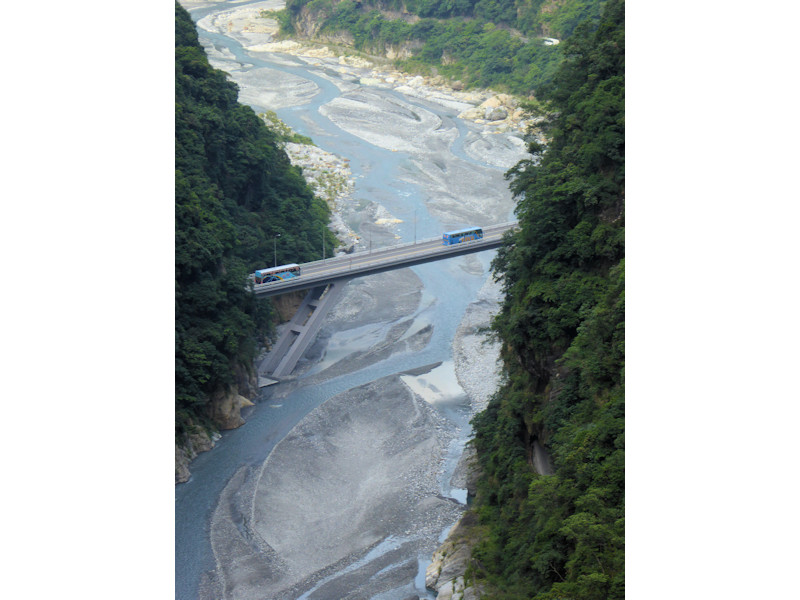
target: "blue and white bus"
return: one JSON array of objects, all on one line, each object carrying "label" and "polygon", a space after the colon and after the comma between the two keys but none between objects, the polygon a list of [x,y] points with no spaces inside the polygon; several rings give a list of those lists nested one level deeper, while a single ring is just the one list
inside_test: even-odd
[{"label": "blue and white bus", "polygon": [[443,245],[451,245],[468,241],[478,240],[483,238],[483,230],[479,227],[470,227],[462,229],[443,233]]},{"label": "blue and white bus", "polygon": [[293,263],[272,268],[268,268],[255,271],[253,275],[255,283],[258,284],[282,281],[298,277],[301,275],[301,269],[299,265]]}]

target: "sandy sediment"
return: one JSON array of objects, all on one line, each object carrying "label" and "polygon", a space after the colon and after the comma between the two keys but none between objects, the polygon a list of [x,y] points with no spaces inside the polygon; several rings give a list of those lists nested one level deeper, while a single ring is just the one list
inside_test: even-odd
[{"label": "sandy sediment", "polygon": [[339,394],[308,415],[276,446],[260,470],[240,469],[226,488],[212,519],[212,540],[218,561],[216,582],[209,595],[219,598],[294,598],[306,591],[317,589],[309,598],[362,598],[389,591],[412,592],[418,556],[435,550],[437,534],[460,515],[463,507],[438,495],[441,457],[453,434],[437,411],[409,391],[396,375]]},{"label": "sandy sediment", "polygon": [[458,381],[470,398],[473,415],[485,409],[490,399],[500,384],[500,343],[492,338],[488,330],[494,317],[499,310],[502,297],[502,289],[490,276],[478,293],[478,299],[468,307],[458,328],[453,342],[455,368]]},{"label": "sandy sediment", "polygon": [[[203,585],[203,599],[296,598],[307,592],[307,598],[366,598],[385,593],[387,598],[405,598],[418,593],[413,583],[419,569],[418,557],[433,555],[439,534],[460,517],[463,507],[439,495],[443,456],[456,434],[451,425],[429,404],[402,382],[409,377],[396,374],[334,396],[302,420],[259,467],[241,467],[222,493],[212,518],[211,537],[218,569]],[[363,352],[343,358],[305,383],[322,380],[379,359],[381,353],[404,349],[390,330],[412,322],[420,307],[419,281],[410,269],[383,275],[394,278],[391,285],[408,291],[405,302],[382,302],[387,284],[378,277],[363,279],[365,290],[352,289],[352,305],[342,301],[331,313],[330,327],[336,330],[355,324],[361,335],[370,324],[355,317],[367,314],[383,342],[368,341]],[[454,341],[455,369],[462,387],[471,395],[474,409],[480,407],[492,390],[492,363],[483,363],[482,328],[496,309],[497,285],[490,282],[482,287],[477,301],[469,306]]]},{"label": "sandy sediment", "polygon": [[423,110],[369,88],[362,88],[342,95],[321,108],[320,112],[340,127],[346,127],[345,130],[377,146],[390,150],[411,153],[442,154],[456,138],[458,134],[454,128],[442,129],[442,120],[429,111]]},{"label": "sandy sediment", "polygon": [[[493,224],[507,221],[511,204],[510,193],[497,194],[507,188],[501,171],[484,168],[476,169],[475,165],[452,153],[451,146],[460,135],[453,122],[444,122],[442,118],[423,107],[401,102],[397,99],[367,88],[361,88],[343,94],[320,108],[320,112],[343,130],[356,136],[377,147],[407,154],[408,158],[401,167],[400,177],[431,191],[425,205],[433,217],[445,223],[476,223]],[[503,145],[503,139],[497,138],[498,143],[482,148],[481,159],[492,155],[492,149]],[[506,156],[508,168],[514,164],[510,157]],[[465,151],[469,142],[469,136],[464,145]],[[497,161],[496,155],[491,162]]]},{"label": "sandy sediment", "polygon": [[[307,104],[319,91],[319,87],[312,81],[289,73],[281,72],[265,67],[261,67],[239,72],[233,71],[234,78],[239,88],[239,102],[244,104],[267,107],[273,110]],[[260,84],[266,77],[275,83],[269,87],[265,87]]]},{"label": "sandy sediment", "polygon": [[[477,300],[469,305],[455,334],[453,344],[453,356],[457,380],[470,399],[471,416],[484,410],[501,383],[502,364],[500,357],[500,343],[491,335],[490,328],[492,320],[499,310],[502,299],[502,289],[490,276],[479,291]],[[471,495],[475,493],[473,487],[475,478],[474,465],[476,454],[473,446],[468,446],[464,451],[452,476],[451,485],[455,488],[467,489]]]}]

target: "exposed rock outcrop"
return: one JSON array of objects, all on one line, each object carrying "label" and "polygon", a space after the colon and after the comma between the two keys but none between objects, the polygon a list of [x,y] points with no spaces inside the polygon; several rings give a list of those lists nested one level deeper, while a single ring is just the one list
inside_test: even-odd
[{"label": "exposed rock outcrop", "polygon": [[310,11],[308,5],[303,6],[303,7],[293,23],[296,35],[302,37],[311,38],[315,38],[321,27],[323,22],[328,15],[324,12]]},{"label": "exposed rock outcrop", "polygon": [[468,444],[465,448],[458,462],[450,481],[451,485],[455,488],[467,490],[468,496],[474,498],[477,492],[477,484],[479,477],[480,470],[477,462],[477,454],[473,445]]},{"label": "exposed rock outcrop", "polygon": [[484,118],[489,121],[498,121],[506,119],[508,116],[508,111],[500,107],[493,108],[486,108]]},{"label": "exposed rock outcrop", "polygon": [[278,314],[279,322],[284,323],[288,321],[293,317],[303,300],[307,292],[303,291],[284,294],[271,298],[274,308]]},{"label": "exposed rock outcrop", "polygon": [[227,390],[213,395],[211,399],[211,417],[221,430],[234,429],[244,424],[244,420],[241,415],[241,408],[248,406],[253,406],[253,403],[245,397],[238,393],[238,389],[230,388]]},{"label": "exposed rock outcrop", "polygon": [[207,451],[213,448],[217,439],[220,437],[217,433],[212,434],[201,428],[196,426],[194,432],[187,435],[184,439],[184,446],[179,446],[176,442],[175,451],[175,483],[181,483],[186,481],[190,478],[189,464],[200,452]]},{"label": "exposed rock outcrop", "polygon": [[471,554],[471,549],[474,537],[473,530],[478,525],[477,515],[468,510],[450,532],[446,540],[433,555],[432,562],[426,570],[426,588],[437,591],[437,600],[476,600],[482,597],[483,589],[480,585],[476,585],[467,580],[467,570],[472,561]]},{"label": "exposed rock outcrop", "polygon": [[384,46],[383,53],[387,59],[391,60],[402,59],[407,59],[412,57],[414,53],[423,47],[424,43],[416,40],[412,40],[398,44],[387,44]]},{"label": "exposed rock outcrop", "polygon": [[[211,396],[209,403],[209,417],[220,430],[233,429],[239,427],[245,422],[241,414],[241,409],[247,406],[254,406],[253,402],[247,398],[255,398],[258,393],[257,375],[238,365],[234,370],[236,384],[225,390],[221,390]],[[181,483],[187,481],[190,476],[189,463],[201,452],[211,450],[220,436],[216,431],[210,433],[198,425],[193,425],[193,431],[184,436],[183,440],[176,441],[175,452],[175,483]]]}]

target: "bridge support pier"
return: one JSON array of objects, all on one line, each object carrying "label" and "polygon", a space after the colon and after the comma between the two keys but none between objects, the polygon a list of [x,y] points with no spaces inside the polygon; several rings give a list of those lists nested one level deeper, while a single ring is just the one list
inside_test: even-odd
[{"label": "bridge support pier", "polygon": [[324,317],[338,298],[348,280],[338,280],[328,284],[315,287],[309,291],[295,314],[268,355],[262,362],[258,369],[259,376],[285,377],[291,374],[302,355],[315,338],[322,324]]}]

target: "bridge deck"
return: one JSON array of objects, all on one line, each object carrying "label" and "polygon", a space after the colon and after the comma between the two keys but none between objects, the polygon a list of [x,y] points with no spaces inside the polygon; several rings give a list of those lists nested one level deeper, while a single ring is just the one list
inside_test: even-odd
[{"label": "bridge deck", "polygon": [[515,227],[517,223],[508,223],[484,228],[484,237],[480,240],[464,242],[450,246],[443,245],[440,237],[341,256],[324,260],[301,264],[302,276],[285,281],[254,285],[254,292],[257,297],[263,298],[294,291],[305,290],[339,280],[345,280],[367,275],[496,248],[502,244],[502,237],[505,232]]},{"label": "bridge deck", "polygon": [[496,248],[501,245],[503,234],[514,227],[516,223],[485,227],[482,240],[458,243],[451,246],[442,245],[442,238],[434,238],[411,244],[405,244],[308,263],[300,265],[302,276],[287,281],[255,285],[253,293],[262,298],[300,290],[310,290],[297,312],[258,369],[261,379],[269,375],[277,379],[290,375],[296,364],[318,332],[325,314],[336,300],[347,280],[367,275]]}]

